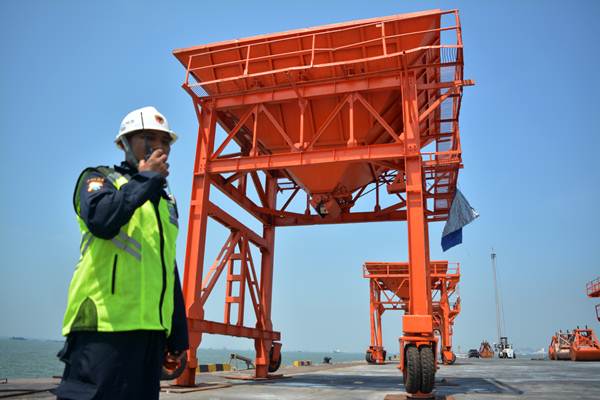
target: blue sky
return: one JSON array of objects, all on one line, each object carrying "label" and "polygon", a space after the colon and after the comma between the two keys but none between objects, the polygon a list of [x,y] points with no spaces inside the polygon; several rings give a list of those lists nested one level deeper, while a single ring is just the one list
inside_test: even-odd
[{"label": "blue sky", "polygon": [[[600,274],[599,218],[594,205],[599,196],[600,169],[597,164],[600,127],[597,28],[600,11],[599,2],[525,1],[470,2],[448,1],[360,1],[246,2],[36,1],[0,1],[0,129],[4,150],[0,177],[4,194],[0,199],[1,227],[0,336],[59,337],[69,280],[78,256],[79,234],[71,203],[72,189],[79,172],[87,166],[117,163],[122,158],[112,142],[122,117],[131,109],[152,104],[165,114],[181,138],[172,151],[170,185],[179,200],[183,221],[187,221],[197,122],[190,99],[180,87],[185,71],[171,54],[173,49],[229,39],[336,22],[435,8],[460,9],[465,49],[465,75],[478,83],[466,89],[461,112],[461,128],[464,164],[459,187],[482,216],[464,231],[464,244],[442,254],[439,242],[443,223],[430,225],[431,258],[461,262],[463,310],[455,325],[455,344],[464,349],[478,346],[482,339],[493,340],[496,333],[493,290],[489,253],[492,246],[496,249],[508,335],[517,347],[546,347],[554,330],[588,324],[600,330],[594,315],[594,301],[585,297],[585,283]],[[367,281],[362,278],[361,265],[365,260],[406,261],[406,226],[403,222],[342,226],[283,228],[277,232],[273,319],[287,349],[364,351],[369,341]],[[394,352],[401,332],[400,314],[384,314],[384,343]],[[202,346],[250,348],[251,341],[207,335]],[[208,255],[217,252],[222,233],[211,224]],[[207,315],[220,318],[222,303],[209,303]],[[182,266],[186,228],[180,233],[178,261]]]}]

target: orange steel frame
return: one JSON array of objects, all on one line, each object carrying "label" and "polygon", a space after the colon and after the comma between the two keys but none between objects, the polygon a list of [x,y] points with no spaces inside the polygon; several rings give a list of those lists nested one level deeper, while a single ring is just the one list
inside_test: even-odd
[{"label": "orange steel frame", "polygon": [[[423,32],[437,34],[438,40],[408,51],[389,52],[390,44],[403,42],[418,33],[391,35],[384,32],[390,18],[359,21],[366,26],[378,26],[381,31],[379,42],[365,41],[356,45],[363,50],[363,58],[349,61],[318,62],[319,57],[326,57],[339,49],[317,47],[320,31],[291,32],[302,40],[314,43],[311,49],[285,53],[285,57],[298,56],[303,66],[277,67],[277,55],[252,55],[252,43],[224,42],[223,47],[238,49],[240,60],[218,63],[219,45],[178,50],[174,53],[187,70],[184,88],[191,96],[199,125],[189,219],[183,285],[190,337],[187,369],[176,383],[193,386],[198,363],[196,352],[204,333],[229,335],[254,339],[256,352],[256,377],[267,378],[272,361],[279,356],[281,334],[273,329],[271,317],[275,231],[276,227],[382,221],[408,221],[408,233],[410,301],[403,319],[402,356],[404,344],[435,345],[430,271],[428,222],[447,220],[461,162],[461,152],[458,123],[463,87],[474,83],[463,79],[461,30],[457,10],[427,13],[436,17],[450,16],[452,23],[446,27],[435,27]],[[374,174],[371,181],[354,192],[306,196],[306,209],[291,210],[295,196],[304,189],[289,172],[289,168],[316,166],[326,168],[343,163],[369,163]],[[208,217],[229,229],[231,234],[207,274],[203,273]],[[256,233],[212,202],[208,196],[214,187],[262,223],[262,233]],[[224,269],[227,276],[224,322],[205,320],[205,305]],[[399,91],[401,99],[401,120],[392,121],[373,107],[369,99],[372,92]],[[355,113],[360,111],[368,115],[373,128],[386,140],[373,144],[363,144],[354,139]],[[327,97],[337,104],[320,126],[316,124],[310,101]],[[347,137],[342,144],[332,144],[323,140],[325,130],[332,124],[347,125]],[[262,145],[260,127],[277,132],[283,144],[276,152]],[[292,127],[282,123],[282,103],[296,105],[299,117],[298,126]],[[376,195],[372,211],[352,211],[352,207],[372,189]],[[309,71],[327,67],[343,74],[320,80],[305,79]],[[244,322],[245,291],[249,292],[256,320],[253,327]],[[380,60],[394,60],[395,67],[386,72],[370,73],[368,64]],[[385,185],[396,203],[384,207],[380,206],[380,188]],[[456,44],[442,45],[439,38],[442,31],[456,34]],[[240,71],[232,76],[220,77],[214,73],[214,66]],[[453,67],[453,76],[443,82],[440,76],[440,68]],[[364,49],[380,43],[382,55],[370,56]],[[330,211],[325,217],[311,210],[325,204]],[[224,140],[216,141],[217,123],[225,130]],[[276,43],[277,37],[256,37],[256,41]],[[327,26],[328,32],[346,29],[344,24]],[[253,260],[251,246],[260,249],[260,260]],[[231,305],[238,306],[237,320],[232,321]],[[267,65],[267,71],[255,72],[252,65]],[[429,144],[436,146],[435,151],[428,152],[421,150]],[[441,104],[448,105],[448,115],[441,115]],[[258,197],[258,204],[250,197],[250,187]],[[342,109],[347,110],[348,120],[342,121]],[[227,153],[234,143],[240,150]],[[281,84],[281,77],[287,77],[288,83]],[[440,143],[450,144],[449,148],[442,148]],[[446,132],[441,125],[450,126]]]},{"label": "orange steel frame", "polygon": [[434,331],[435,330],[440,332],[442,359],[445,364],[452,364],[456,361],[456,356],[452,350],[452,342],[454,322],[461,310],[461,302],[457,290],[457,286],[460,279],[460,270],[457,262],[455,270],[450,270],[445,277],[443,276],[436,282],[432,284],[434,292],[432,296],[433,304]]},{"label": "orange steel frame", "polygon": [[[368,262],[363,265],[363,277],[369,279],[370,297],[370,311],[371,343],[368,351],[375,363],[385,363],[385,352],[382,339],[382,326],[381,317],[386,310],[397,310],[408,312],[410,299],[407,295],[409,287],[409,263],[388,263]],[[456,357],[452,351],[452,337],[454,321],[460,310],[460,297],[458,297],[457,289],[460,278],[460,268],[459,263],[449,263],[445,261],[430,261],[430,280],[433,323],[433,331],[439,333],[441,343],[442,357],[445,363],[452,364]]]}]

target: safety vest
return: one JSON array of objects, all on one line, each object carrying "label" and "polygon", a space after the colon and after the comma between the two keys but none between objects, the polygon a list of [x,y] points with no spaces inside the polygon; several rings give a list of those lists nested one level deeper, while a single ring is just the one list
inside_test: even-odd
[{"label": "safety vest", "polygon": [[[106,240],[92,235],[80,215],[79,189],[86,170],[78,180],[74,198],[74,203],[82,235],[80,250],[81,255],[70,284],[67,307],[64,318],[62,334],[66,335],[73,331],[91,331],[112,332],[136,330],[165,330],[168,337],[170,333],[173,313],[175,250],[178,228],[177,215],[174,200],[167,200],[161,196],[158,206],[149,201],[138,207],[129,221],[114,238]],[[127,177],[108,167],[99,167],[92,170],[98,171],[118,189],[128,182]]]}]

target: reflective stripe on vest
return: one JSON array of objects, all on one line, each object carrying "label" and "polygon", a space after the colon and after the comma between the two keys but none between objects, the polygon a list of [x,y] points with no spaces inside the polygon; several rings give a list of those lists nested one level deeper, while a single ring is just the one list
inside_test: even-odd
[{"label": "reflective stripe on vest", "polygon": [[[64,336],[73,331],[103,331],[107,332],[137,330],[164,330],[170,333],[173,308],[175,245],[178,232],[176,207],[174,202],[161,197],[156,207],[149,201],[138,207],[127,224],[124,225],[116,236],[107,240],[94,236],[88,229],[84,221],[77,215],[82,235],[80,248],[81,254],[70,285],[67,308],[64,319],[62,332]],[[129,181],[126,177],[109,168],[99,167],[94,170],[100,172],[118,190]],[[74,199],[75,210],[79,214],[78,190],[85,177],[83,172],[78,182]]]}]

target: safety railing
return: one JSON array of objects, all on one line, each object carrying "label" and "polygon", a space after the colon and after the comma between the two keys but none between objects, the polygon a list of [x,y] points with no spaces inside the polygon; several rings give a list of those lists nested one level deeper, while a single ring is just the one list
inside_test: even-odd
[{"label": "safety railing", "polygon": [[[418,52],[429,51],[434,53],[438,64],[462,63],[462,41],[459,16],[457,9],[430,14],[417,15],[413,18],[432,16],[440,16],[454,13],[455,19],[454,25],[394,34],[386,33],[386,26],[403,19],[402,17],[379,19],[362,24],[322,30],[315,32],[283,34],[263,39],[247,39],[253,42],[245,44],[233,43],[224,44],[215,49],[199,49],[197,53],[189,55],[185,85],[191,88],[235,81],[248,78],[255,79],[268,75],[283,74],[315,68],[335,68],[340,71],[353,64],[365,63],[403,56]],[[394,51],[387,50],[399,41],[416,35],[437,34],[454,30],[456,38],[455,44],[432,44]],[[374,28],[378,33],[377,37],[357,41],[353,43],[337,46],[329,45],[325,46],[318,44],[324,42],[330,43],[331,35],[355,30],[361,31]],[[360,51],[362,56],[355,58],[336,60],[336,56],[353,50]],[[191,75],[198,76],[207,72],[214,78],[198,82],[190,82]],[[297,59],[296,65],[277,67],[281,60]],[[284,48],[292,46],[299,47],[299,50],[275,52],[273,48]],[[226,76],[220,77],[214,72],[218,69],[227,71]],[[211,61],[220,58],[235,58],[232,60],[217,62]],[[363,50],[369,46],[369,57]],[[311,44],[306,48],[302,48],[306,42]],[[460,79],[460,75],[453,77]],[[231,73],[235,70],[240,72]]]},{"label": "safety railing", "polygon": [[600,297],[600,277],[597,278],[587,283],[586,287],[587,295],[590,297]]},{"label": "safety railing", "polygon": [[409,271],[409,267],[408,263],[364,263],[363,266],[363,277],[367,278],[384,277],[403,277],[408,276]]},{"label": "safety railing", "polygon": [[[404,262],[402,263],[382,263],[368,262],[363,264],[363,277],[366,278],[389,277],[407,277],[409,274],[409,264]],[[460,264],[456,262],[450,263],[446,261],[430,261],[430,275],[441,275],[451,277],[460,276]]]}]

